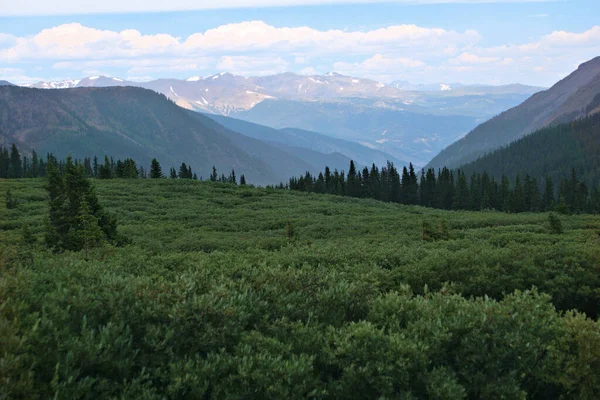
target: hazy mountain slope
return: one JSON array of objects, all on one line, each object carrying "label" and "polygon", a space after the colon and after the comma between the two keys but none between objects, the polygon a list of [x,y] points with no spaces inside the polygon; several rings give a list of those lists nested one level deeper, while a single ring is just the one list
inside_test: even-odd
[{"label": "hazy mountain slope", "polygon": [[393,109],[368,107],[351,103],[279,101],[266,100],[249,110],[235,113],[235,117],[263,125],[279,128],[293,127],[318,132],[327,132],[339,138],[356,141],[368,146],[388,153],[399,159],[425,164],[434,154],[466,133],[476,125],[476,119],[472,117],[456,116],[442,116],[414,113]]},{"label": "hazy mountain slope", "polygon": [[[333,167],[348,167],[350,159],[338,153],[327,154],[307,149],[303,149],[272,142],[247,136],[232,129],[223,129],[223,125],[205,115],[193,112],[188,112],[195,118],[202,121],[203,125],[213,129],[218,130],[238,147],[255,158],[259,159],[276,170],[275,175],[279,177],[288,177],[279,181],[285,181],[290,177],[308,171],[315,173],[323,169],[324,166],[329,165]],[[279,183],[270,181],[269,183]]]},{"label": "hazy mountain slope", "polygon": [[428,164],[433,167],[439,167],[443,166],[456,167],[471,161],[493,149],[511,142],[535,130],[551,124],[568,121],[583,115],[583,111],[600,91],[600,56],[580,65],[578,69],[549,89],[535,94],[523,103],[478,126],[465,137],[445,149]]},{"label": "hazy mountain slope", "polygon": [[147,166],[152,157],[157,157],[165,167],[177,166],[183,161],[190,164],[199,175],[207,176],[213,164],[219,171],[228,173],[233,167],[239,175],[243,173],[253,182],[261,184],[278,182],[291,176],[316,167],[274,147],[228,130],[215,122],[197,113],[182,109],[155,92],[138,88],[125,87],[111,88],[80,88],[68,90],[41,90],[8,86],[0,88],[0,141],[6,145],[14,142],[26,149],[35,149],[41,154],[52,152],[60,156],[71,154],[77,157],[108,154],[118,157],[132,157]]},{"label": "hazy mountain slope", "polygon": [[[163,94],[183,108],[200,112],[231,116],[275,128],[288,127],[326,133],[391,154],[394,158],[423,165],[444,148],[471,130],[479,123],[523,101],[540,88],[516,84],[503,86],[446,84],[432,85],[386,85],[376,81],[332,73],[308,76],[288,73],[258,77],[243,77],[223,72],[205,78],[194,76],[187,79],[160,79],[147,82],[133,82],[114,77],[94,76],[82,79],[57,82],[41,82],[33,86],[44,88],[135,86],[150,89]],[[348,155],[343,148],[331,149]],[[370,158],[360,158],[368,164]]]},{"label": "hazy mountain slope", "polygon": [[250,122],[229,117],[214,115],[206,115],[229,129],[260,140],[281,144],[297,148],[303,148],[326,154],[337,153],[355,161],[362,165],[369,165],[373,163],[377,165],[384,165],[388,160],[393,162],[397,165],[405,165],[407,163],[381,151],[372,149],[359,143],[336,138],[310,131],[292,128],[279,129],[279,130]]},{"label": "hazy mountain slope", "polygon": [[0,80],[0,86],[13,86],[13,84],[5,80]]},{"label": "hazy mountain slope", "polygon": [[518,173],[523,177],[526,173],[540,181],[547,176],[551,177],[557,186],[561,179],[570,177],[572,167],[576,170],[579,177],[592,187],[597,186],[600,182],[600,112],[590,117],[567,123],[544,128],[522,138],[505,147],[496,150],[476,160],[461,167],[469,176],[472,172],[485,172],[499,179],[503,175],[507,175],[512,181]]}]

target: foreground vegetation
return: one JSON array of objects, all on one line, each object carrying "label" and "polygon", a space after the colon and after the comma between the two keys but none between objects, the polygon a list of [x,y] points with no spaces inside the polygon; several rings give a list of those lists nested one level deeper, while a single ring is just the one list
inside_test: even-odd
[{"label": "foreground vegetation", "polygon": [[53,253],[42,245],[48,213],[46,181],[41,179],[0,180],[0,197],[10,190],[12,200],[0,204],[0,398],[323,398],[427,398],[431,399],[528,398],[596,398],[600,390],[600,324],[596,321],[600,304],[600,217],[587,215],[559,216],[545,214],[447,211],[343,197],[247,187],[185,179],[103,180],[94,181],[99,201],[119,222],[119,231],[133,242],[125,247],[103,246],[88,251]]}]

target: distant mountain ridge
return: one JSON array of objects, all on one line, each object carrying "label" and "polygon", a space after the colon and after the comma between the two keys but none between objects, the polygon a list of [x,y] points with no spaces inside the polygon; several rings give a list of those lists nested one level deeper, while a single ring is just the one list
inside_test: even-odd
[{"label": "distant mountain ridge", "polygon": [[159,79],[147,82],[133,82],[114,77],[97,76],[61,82],[42,82],[32,86],[42,88],[128,86],[143,87],[163,94],[183,108],[200,112],[234,117],[278,129],[291,128],[324,133],[341,139],[353,141],[391,155],[397,159],[423,165],[440,151],[467,133],[481,122],[523,101],[541,88],[519,85],[492,86],[452,84],[433,91],[421,86],[419,91],[396,87],[372,80],[347,76],[332,72],[324,75],[300,75],[289,73],[257,77],[245,77],[222,73],[205,77],[195,76],[185,79]]},{"label": "distant mountain ridge", "polygon": [[254,138],[271,143],[307,149],[327,154],[340,153],[353,160],[360,165],[369,166],[373,163],[378,166],[385,165],[388,160],[399,166],[408,165],[408,162],[400,160],[389,154],[362,145],[356,142],[344,140],[314,132],[293,128],[275,129],[254,123],[223,116],[207,114],[207,116],[229,129]]},{"label": "distant mountain ridge", "polygon": [[589,105],[593,103],[600,92],[600,56],[582,64],[571,74],[557,83],[549,89],[535,94],[521,104],[501,114],[478,126],[467,135],[441,152],[428,165],[437,168],[442,166],[455,167],[473,161],[487,152],[512,142],[523,136],[543,127],[573,120],[598,111],[594,108],[588,109]]},{"label": "distant mountain ridge", "polygon": [[228,173],[233,167],[239,175],[244,173],[250,182],[260,184],[273,184],[285,181],[291,176],[308,171],[319,171],[326,165],[337,168],[346,168],[351,159],[339,154],[324,154],[307,149],[303,150],[303,158],[294,154],[294,149],[271,145],[227,129],[213,120],[201,114],[178,107],[163,95],[146,89],[130,87],[88,87],[60,90],[45,90],[25,88],[14,86],[2,86],[0,93],[0,144],[7,145],[14,143],[25,150],[35,149],[40,154],[51,152],[61,157],[71,153],[75,157],[111,155],[120,158],[130,157],[147,167],[152,157],[157,157],[165,169],[186,162],[200,175],[207,176],[214,164],[220,172]]}]

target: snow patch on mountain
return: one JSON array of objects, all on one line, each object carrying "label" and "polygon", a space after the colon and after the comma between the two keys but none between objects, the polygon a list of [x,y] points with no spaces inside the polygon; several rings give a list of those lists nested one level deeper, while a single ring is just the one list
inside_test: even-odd
[{"label": "snow patch on mountain", "polygon": [[196,82],[202,79],[201,78],[200,76],[192,76],[194,77],[190,77],[185,80],[188,82]]}]

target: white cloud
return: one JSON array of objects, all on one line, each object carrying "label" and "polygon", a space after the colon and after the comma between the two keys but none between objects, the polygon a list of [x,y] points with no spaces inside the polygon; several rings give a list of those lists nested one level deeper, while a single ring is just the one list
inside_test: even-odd
[{"label": "white cloud", "polygon": [[271,58],[266,57],[232,56],[222,56],[215,67],[219,70],[226,71],[234,71],[240,75],[269,75],[284,72],[287,70],[288,62],[279,57]]},{"label": "white cloud", "polygon": [[[135,30],[125,30],[120,32],[90,28],[77,23],[66,24],[44,30],[33,36],[16,38],[13,46],[0,50],[0,60],[11,62],[32,59],[72,60],[83,59],[131,58],[152,55],[190,56],[211,54],[261,52],[301,52],[315,54],[366,54],[391,47],[404,50],[423,51],[430,49],[440,50],[450,46],[475,45],[481,38],[477,31],[469,30],[462,33],[436,28],[425,28],[414,25],[398,25],[364,32],[333,30],[322,31],[307,27],[276,27],[260,21],[250,21],[224,25],[203,32],[195,33],[184,39],[174,37],[167,34],[143,35]],[[298,60],[304,58],[307,54],[297,56]]]},{"label": "white cloud", "polygon": [[499,57],[482,57],[471,53],[463,52],[460,56],[453,58],[449,60],[449,64],[461,65],[466,64],[482,64],[493,63],[499,61]]},{"label": "white cloud", "polygon": [[177,37],[167,34],[143,34],[135,30],[116,31],[95,29],[75,23],[45,29],[35,35],[19,37],[0,33],[0,65],[6,68],[20,68],[39,76],[34,67],[51,65],[51,71],[74,77],[103,74],[127,76],[175,76],[206,75],[223,70],[242,75],[260,75],[290,71],[311,74],[333,70],[349,75],[387,81],[398,79],[422,82],[508,83],[517,81],[541,85],[550,85],[574,69],[581,60],[587,60],[600,54],[600,25],[580,32],[555,31],[531,41],[487,47],[481,35],[472,29],[461,32],[436,28],[426,28],[414,25],[398,25],[366,31],[320,30],[308,27],[276,27],[259,20],[223,25],[185,37]]},{"label": "white cloud", "polygon": [[351,75],[362,76],[384,81],[394,79],[394,76],[404,73],[408,70],[421,68],[425,68],[425,63],[419,60],[403,57],[387,57],[380,54],[375,55],[361,62],[352,63],[344,62],[336,62],[333,66],[334,70],[343,74]]},{"label": "white cloud", "polygon": [[36,0],[20,1],[0,0],[0,16],[28,15],[67,15],[105,13],[123,13],[200,10],[213,9],[246,8],[280,7],[304,5],[343,4],[393,3],[402,4],[429,4],[452,3],[474,4],[481,3],[514,3],[537,2],[547,2],[556,0],[221,0],[217,1],[199,0],[147,0],[143,1],[137,0],[124,1],[120,0],[66,0],[58,1]]}]

